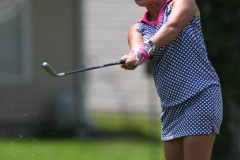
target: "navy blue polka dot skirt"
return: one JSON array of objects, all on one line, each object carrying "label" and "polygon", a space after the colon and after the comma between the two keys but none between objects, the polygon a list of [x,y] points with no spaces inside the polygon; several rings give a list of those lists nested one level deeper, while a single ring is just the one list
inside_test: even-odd
[{"label": "navy blue polka dot skirt", "polygon": [[219,134],[220,127],[222,120],[223,109],[222,104],[222,99],[221,90],[220,86],[216,85],[212,85],[190,98],[183,102],[179,104],[174,106],[164,107],[162,109],[161,119],[162,125],[162,141],[172,140],[173,139],[186,136],[195,135],[210,134],[213,132]]}]

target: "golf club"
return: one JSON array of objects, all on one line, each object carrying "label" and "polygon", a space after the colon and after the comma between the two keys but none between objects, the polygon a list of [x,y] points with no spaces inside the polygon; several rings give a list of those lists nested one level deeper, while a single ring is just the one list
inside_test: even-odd
[{"label": "golf club", "polygon": [[50,74],[55,77],[61,77],[72,74],[82,72],[91,70],[100,68],[116,65],[123,64],[127,61],[125,60],[121,60],[123,61],[119,61],[110,63],[97,66],[86,68],[75,70],[67,72],[63,72],[59,73],[55,72],[55,71],[47,62],[43,62],[42,65],[43,68]]}]

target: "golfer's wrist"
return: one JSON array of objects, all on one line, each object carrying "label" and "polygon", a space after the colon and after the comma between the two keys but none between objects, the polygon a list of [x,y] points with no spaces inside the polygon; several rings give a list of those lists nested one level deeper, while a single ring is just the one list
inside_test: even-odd
[{"label": "golfer's wrist", "polygon": [[147,44],[148,44],[150,48],[149,54],[150,52],[150,54],[155,51],[155,43],[150,40],[143,42]]}]

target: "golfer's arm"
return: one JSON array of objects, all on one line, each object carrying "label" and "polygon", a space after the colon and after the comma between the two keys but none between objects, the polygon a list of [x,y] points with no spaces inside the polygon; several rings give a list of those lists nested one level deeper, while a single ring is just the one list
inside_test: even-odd
[{"label": "golfer's arm", "polygon": [[195,16],[198,12],[198,8],[196,4],[195,0],[174,0],[171,13],[170,14],[168,18],[168,20],[151,39],[155,44],[156,48],[158,48],[160,47],[168,44],[177,38],[178,36],[189,22],[193,16]]},{"label": "golfer's arm", "polygon": [[128,40],[129,46],[131,50],[131,51],[136,48],[140,46],[139,45],[143,42],[142,34],[138,31],[138,23],[136,23],[132,26],[131,26],[128,32]]}]

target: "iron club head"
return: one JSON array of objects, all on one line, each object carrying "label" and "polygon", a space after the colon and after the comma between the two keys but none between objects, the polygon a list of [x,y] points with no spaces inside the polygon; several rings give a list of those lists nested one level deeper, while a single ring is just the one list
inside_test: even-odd
[{"label": "iron club head", "polygon": [[55,77],[60,77],[65,76],[65,73],[56,73],[53,69],[47,62],[43,62],[42,65],[43,68],[50,74]]}]

